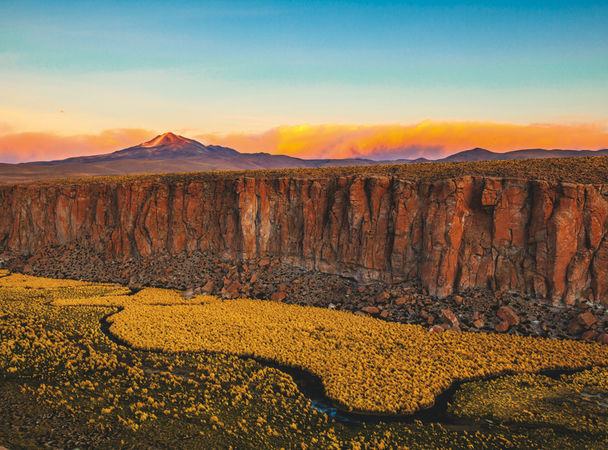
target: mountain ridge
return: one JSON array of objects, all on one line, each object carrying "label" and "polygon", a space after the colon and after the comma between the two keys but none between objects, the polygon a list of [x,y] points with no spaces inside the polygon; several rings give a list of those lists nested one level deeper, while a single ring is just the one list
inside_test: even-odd
[{"label": "mountain ridge", "polygon": [[198,141],[170,132],[166,132],[138,145],[103,154],[72,157],[60,160],[30,162],[15,164],[0,164],[0,182],[14,182],[63,177],[76,177],[102,175],[125,175],[130,174],[199,171],[297,168],[308,168],[389,164],[440,163],[493,160],[531,159],[542,158],[608,155],[608,149],[592,150],[532,149],[523,149],[500,153],[478,147],[458,152],[441,159],[431,160],[424,158],[388,160],[375,160],[363,158],[328,159],[306,159],[285,155],[262,152],[252,153],[242,153],[232,148],[216,145],[205,145]]}]

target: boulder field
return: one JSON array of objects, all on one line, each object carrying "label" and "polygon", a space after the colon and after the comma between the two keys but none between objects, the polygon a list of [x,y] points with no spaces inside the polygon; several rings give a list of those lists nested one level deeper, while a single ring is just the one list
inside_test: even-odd
[{"label": "boulder field", "polygon": [[134,261],[160,254],[187,254],[191,252],[211,252],[233,261],[266,258],[301,269],[342,276],[364,283],[375,282],[391,283],[416,282],[430,296],[443,298],[472,289],[488,289],[497,293],[516,293],[552,303],[570,305],[582,300],[605,305],[608,301],[608,184],[585,184],[477,176],[464,176],[451,179],[412,181],[393,176],[368,175],[301,177],[294,174],[271,178],[238,175],[191,178],[187,176],[114,178],[0,185],[0,252],[33,257],[42,249],[77,244],[108,260]]}]

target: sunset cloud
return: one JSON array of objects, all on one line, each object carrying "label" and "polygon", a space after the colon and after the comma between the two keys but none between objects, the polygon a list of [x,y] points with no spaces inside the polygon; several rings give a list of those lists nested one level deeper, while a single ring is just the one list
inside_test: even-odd
[{"label": "sunset cloud", "polygon": [[[430,159],[443,157],[456,152],[476,147],[481,147],[500,152],[525,148],[600,149],[608,147],[608,130],[605,122],[562,124],[532,124],[526,125],[486,122],[455,122],[424,121],[413,125],[316,125],[282,126],[261,133],[235,134],[224,135],[188,133],[186,137],[194,138],[205,144],[214,144],[228,146],[243,152],[266,152],[274,154],[283,154],[305,158],[331,158],[362,157],[376,159],[389,159],[425,157]],[[124,129],[109,129],[98,133],[65,136],[46,132],[10,132],[0,135],[0,161],[11,162],[60,159],[72,156],[105,153],[128,147],[146,141],[167,130]]]},{"label": "sunset cloud", "polygon": [[140,129],[114,129],[103,131],[97,134],[84,134],[65,136],[47,132],[25,132],[0,135],[0,162],[17,162],[47,160],[61,159],[74,156],[87,155],[106,153],[138,144],[155,136],[155,131]]},{"label": "sunset cloud", "polygon": [[414,158],[418,157],[437,158],[470,148],[479,147],[501,152],[517,149],[528,148],[596,149],[608,147],[608,133],[606,123],[549,124],[537,124],[523,125],[487,122],[446,122],[424,121],[414,125],[323,125],[281,126],[260,134],[204,135],[195,136],[203,142],[224,145],[246,152],[264,152],[284,154],[306,158],[330,158],[363,157],[379,159]]}]

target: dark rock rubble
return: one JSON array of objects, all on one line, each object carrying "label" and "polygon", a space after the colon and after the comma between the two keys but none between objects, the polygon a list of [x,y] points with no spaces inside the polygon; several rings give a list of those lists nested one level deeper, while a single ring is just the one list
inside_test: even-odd
[{"label": "dark rock rubble", "polygon": [[608,344],[608,314],[604,306],[580,300],[573,305],[555,306],[518,293],[494,293],[487,289],[473,289],[440,299],[430,296],[418,283],[410,282],[391,284],[378,281],[364,284],[348,278],[294,267],[270,258],[259,258],[237,261],[214,254],[201,252],[186,252],[176,255],[162,254],[146,258],[120,260],[106,259],[83,246],[66,245],[42,249],[30,257],[6,253],[0,255],[0,265],[14,271],[40,276],[120,283],[134,287],[153,286],[183,290],[186,298],[197,294],[206,293],[228,298],[249,297],[302,305],[309,305],[350,311],[360,315],[371,315],[385,320],[423,325],[434,332],[453,331],[480,331],[560,338],[595,340]]}]

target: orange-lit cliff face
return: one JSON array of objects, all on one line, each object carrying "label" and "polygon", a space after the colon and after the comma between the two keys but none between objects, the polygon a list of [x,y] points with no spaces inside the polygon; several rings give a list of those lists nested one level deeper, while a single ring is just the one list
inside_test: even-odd
[{"label": "orange-lit cliff face", "polygon": [[[332,158],[365,157],[376,159],[415,158],[420,157],[439,158],[458,151],[479,147],[500,151],[529,148],[596,149],[608,147],[607,123],[549,124],[515,125],[486,122],[440,122],[426,121],[413,125],[356,125],[282,126],[263,133],[217,135],[203,134],[192,136],[205,144],[216,144],[230,147],[242,152],[264,152],[308,158]],[[110,152],[135,145],[159,134],[151,130],[131,129],[115,129],[96,134],[65,136],[48,133],[16,133],[0,135],[0,160],[9,162],[35,160],[48,160]]]},{"label": "orange-lit cliff face", "polygon": [[276,179],[237,177],[194,179],[169,178],[164,181],[137,179],[109,182],[6,185],[0,187],[0,202],[5,210],[0,217],[0,251],[33,254],[45,246],[71,244],[86,246],[110,258],[124,260],[166,252],[177,254],[197,250],[208,250],[238,258],[267,256],[304,268],[369,280],[376,279],[388,281],[419,279],[430,294],[442,297],[459,290],[479,287],[527,293],[548,301],[571,302],[583,298],[608,304],[608,186],[467,176],[439,181],[411,181],[380,175],[303,178],[286,176]]}]

